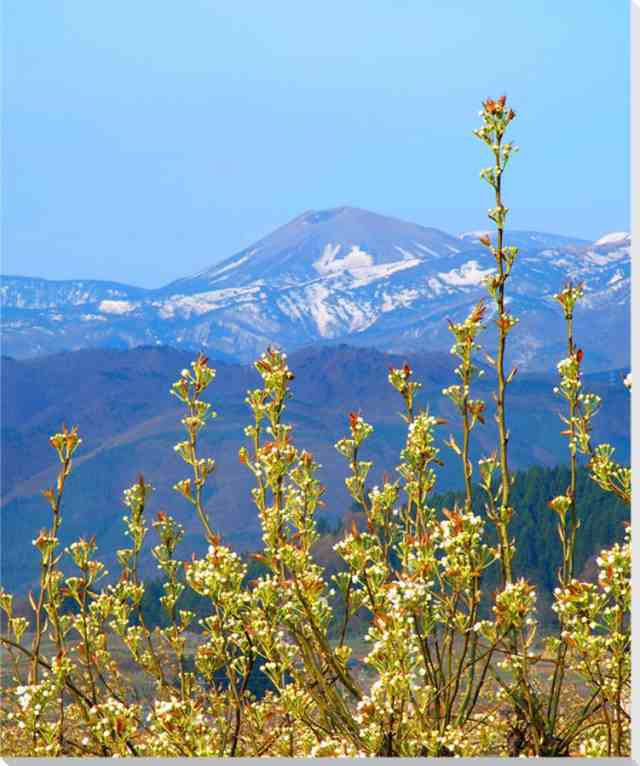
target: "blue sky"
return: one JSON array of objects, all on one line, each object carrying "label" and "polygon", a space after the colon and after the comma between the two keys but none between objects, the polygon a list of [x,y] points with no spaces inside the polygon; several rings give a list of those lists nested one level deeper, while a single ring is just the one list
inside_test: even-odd
[{"label": "blue sky", "polygon": [[488,187],[477,178],[487,155],[473,135],[481,98],[506,92],[518,115],[511,134],[522,149],[513,161],[505,187],[512,226],[594,238],[608,231],[629,229],[628,3],[581,0],[482,3],[477,0],[325,0],[321,3],[201,0],[163,1],[7,0],[3,5],[3,273],[54,278],[101,278],[154,287],[198,270],[236,252],[304,210],[350,204],[454,232],[487,227]]}]

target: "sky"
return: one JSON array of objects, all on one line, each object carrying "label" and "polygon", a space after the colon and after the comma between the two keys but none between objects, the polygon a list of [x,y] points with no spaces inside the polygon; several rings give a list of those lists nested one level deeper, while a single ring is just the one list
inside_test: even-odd
[{"label": "sky", "polygon": [[460,0],[325,0],[321,3],[199,0],[112,0],[98,3],[85,0],[6,0],[3,4],[2,273],[60,279],[106,279],[152,288],[201,270],[247,246],[305,210],[352,205],[455,233],[486,227],[491,190],[477,176],[489,155],[473,134],[482,98],[506,93],[517,114],[511,133],[521,150],[513,159],[504,183],[510,226],[595,239],[609,231],[629,230],[629,10],[623,0],[537,0],[531,2]]}]

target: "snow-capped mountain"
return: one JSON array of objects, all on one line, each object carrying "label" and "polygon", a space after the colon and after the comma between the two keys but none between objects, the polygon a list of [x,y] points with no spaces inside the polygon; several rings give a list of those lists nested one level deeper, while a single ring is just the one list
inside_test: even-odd
[{"label": "snow-capped mountain", "polygon": [[[127,347],[159,344],[206,350],[211,354],[249,360],[273,342],[290,349],[313,343],[347,342],[397,352],[446,349],[452,343],[445,319],[460,319],[485,292],[483,282],[496,265],[478,239],[484,232],[466,232],[458,236],[351,207],[306,212],[243,251],[191,277],[183,278],[154,291],[113,283],[80,280],[61,282],[6,276],[1,287],[4,353],[23,358],[59,350],[101,346]],[[617,232],[603,236],[595,242],[535,232],[508,232],[507,242],[521,248],[509,287],[510,311],[522,319],[511,337],[513,362],[527,369],[549,369],[564,352],[564,328],[560,310],[552,297],[568,279],[585,282],[587,295],[576,320],[579,341],[585,345],[590,369],[621,367],[629,362],[630,235]]]}]

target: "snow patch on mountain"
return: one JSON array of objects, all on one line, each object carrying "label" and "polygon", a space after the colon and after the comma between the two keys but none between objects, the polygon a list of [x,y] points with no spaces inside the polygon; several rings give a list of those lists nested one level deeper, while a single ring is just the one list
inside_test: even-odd
[{"label": "snow patch on mountain", "polygon": [[458,269],[452,269],[451,271],[439,274],[439,279],[450,285],[459,287],[462,286],[477,286],[481,284],[485,278],[493,272],[493,269],[481,269],[477,260],[470,260],[465,263]]},{"label": "snow patch on mountain", "polygon": [[353,276],[352,287],[361,287],[381,279],[385,279],[397,272],[412,268],[420,264],[420,260],[416,258],[412,258],[414,259],[398,261],[350,270]]},{"label": "snow patch on mountain", "polygon": [[415,254],[397,245],[394,245],[394,248],[403,255],[405,261],[406,260],[414,260],[416,256],[415,255]]},{"label": "snow patch on mountain", "polygon": [[620,244],[626,242],[630,242],[631,238],[630,234],[627,232],[612,232],[605,235],[593,243],[595,246],[599,246],[616,244]]},{"label": "snow patch on mountain", "polygon": [[427,280],[427,284],[435,296],[439,295],[445,288],[441,281],[436,277],[432,277]]},{"label": "snow patch on mountain", "polygon": [[428,254],[433,256],[436,257],[440,257],[438,252],[437,252],[430,248],[420,243],[416,242],[413,243],[420,249]]},{"label": "snow patch on mountain", "polygon": [[275,305],[285,315],[293,319],[300,320],[305,317],[305,305],[303,300],[295,300],[295,297],[289,294],[285,294],[278,298]]},{"label": "snow patch on mountain", "polygon": [[130,313],[135,310],[135,305],[127,301],[117,300],[103,300],[99,303],[98,310],[107,314],[122,315]]},{"label": "snow patch on mountain", "polygon": [[327,305],[325,304],[325,300],[331,295],[331,291],[324,285],[316,283],[307,286],[304,291],[308,306],[308,309],[318,329],[320,336],[324,338],[330,337],[330,326],[334,320]]},{"label": "snow patch on mountain", "polygon": [[604,265],[618,261],[627,258],[630,253],[630,248],[626,247],[622,247],[605,253],[598,253],[593,250],[588,251],[585,256],[585,261],[597,265]]},{"label": "snow patch on mountain", "polygon": [[487,230],[471,230],[473,231],[464,232],[459,234],[459,238],[463,240],[469,239],[472,240],[478,240],[482,237],[489,236],[494,232]]},{"label": "snow patch on mountain", "polygon": [[348,254],[343,259],[338,259],[337,256],[341,249],[341,244],[333,245],[329,242],[324,248],[323,252],[320,258],[312,264],[314,268],[320,275],[325,275],[350,269],[350,270],[373,265],[374,261],[372,256],[364,251],[357,245],[353,245]]},{"label": "snow patch on mountain", "polygon": [[387,313],[394,310],[399,307],[407,308],[420,296],[418,290],[412,289],[406,289],[391,293],[386,291],[382,292],[382,298],[381,309],[382,313]]},{"label": "snow patch on mountain", "polygon": [[234,302],[244,297],[252,298],[261,290],[262,282],[258,282],[251,286],[240,288],[230,288],[210,291],[189,295],[174,295],[168,300],[162,303],[154,302],[153,304],[158,310],[159,316],[164,319],[169,319],[179,315],[183,317],[198,316],[208,313],[223,306],[230,301]]},{"label": "snow patch on mountain", "polygon": [[224,267],[216,271],[211,274],[211,278],[212,280],[216,278],[226,272],[230,271],[239,267],[249,259],[249,255],[244,255],[246,256],[240,258]]},{"label": "snow patch on mountain", "polygon": [[[378,311],[372,307],[370,303],[350,300],[346,297],[341,297],[337,300],[334,312],[346,327],[348,331],[352,333],[361,332],[374,323],[378,316]],[[342,326],[340,326],[340,334],[343,334]]]}]

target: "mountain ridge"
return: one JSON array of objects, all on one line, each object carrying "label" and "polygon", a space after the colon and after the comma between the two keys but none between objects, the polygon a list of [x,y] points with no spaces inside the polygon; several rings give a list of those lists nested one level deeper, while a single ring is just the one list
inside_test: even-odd
[{"label": "mountain ridge", "polygon": [[[460,320],[485,293],[483,282],[496,266],[474,231],[455,236],[437,229],[343,205],[329,210],[308,210],[243,250],[203,270],[154,290],[95,280],[52,281],[26,277],[4,277],[1,289],[5,353],[22,357],[79,347],[130,347],[153,344],[203,350],[246,362],[274,342],[290,350],[317,342],[371,345],[401,353],[427,348],[444,350],[451,344],[444,319]],[[551,369],[564,343],[561,316],[552,296],[569,280],[586,282],[586,297],[576,313],[576,323],[586,325],[595,342],[588,364],[595,369],[625,366],[628,362],[630,271],[630,235],[615,231],[590,244],[577,238],[527,231],[508,232],[507,241],[521,248],[509,291],[510,311],[522,317],[521,329],[513,334],[510,361],[524,369]],[[613,333],[623,341],[615,350],[605,340]]]}]

